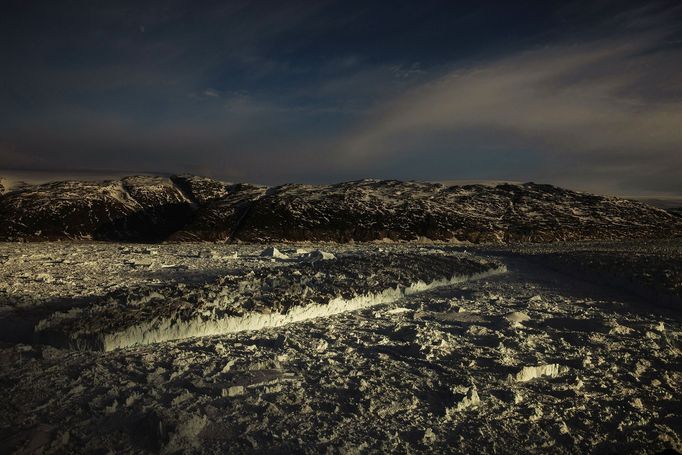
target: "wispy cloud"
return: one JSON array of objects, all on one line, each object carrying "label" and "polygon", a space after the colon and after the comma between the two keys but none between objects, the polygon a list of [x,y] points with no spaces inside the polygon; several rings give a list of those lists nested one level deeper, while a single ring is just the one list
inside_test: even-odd
[{"label": "wispy cloud", "polygon": [[[613,166],[613,175],[604,172],[603,178],[619,179],[629,177],[622,174],[622,165],[644,166],[652,173],[681,167],[682,160],[682,91],[670,93],[675,84],[663,83],[659,89],[651,81],[663,72],[671,82],[682,76],[682,64],[678,63],[679,50],[659,48],[659,34],[642,34],[638,38],[597,40],[576,45],[560,45],[524,52],[475,66],[454,69],[446,75],[423,84],[394,99],[385,102],[365,118],[361,126],[348,133],[339,145],[340,161],[350,163],[354,166],[364,165],[405,153],[407,147],[427,158],[429,151],[420,148],[422,137],[446,133],[450,136],[452,154],[468,153],[457,141],[458,134],[466,138],[465,146],[505,147],[511,150],[530,149],[564,162],[572,162],[575,168],[563,168],[566,177],[579,179],[577,174],[591,167],[598,168],[607,161],[620,166]],[[682,190],[682,181],[664,183]]]},{"label": "wispy cloud", "polygon": [[[104,8],[53,5],[38,14],[25,7],[19,20],[0,18],[6,36],[0,47],[12,62],[0,76],[0,166],[118,168],[173,172],[207,172],[219,177],[267,183],[294,181],[329,181],[367,177],[442,179],[475,178],[545,181],[599,192],[628,193],[639,191],[682,192],[682,57],[679,19],[682,8],[666,0],[628,9],[629,2],[568,2],[559,9],[547,4],[530,17],[505,3],[489,6],[432,3],[391,8],[376,2],[353,9],[338,1],[260,4],[246,0],[216,4],[200,9],[188,1],[138,3],[119,0]],[[75,33],[62,33],[66,23]]]},{"label": "wispy cloud", "polygon": [[204,90],[203,94],[206,96],[215,98],[219,98],[221,96],[219,92],[218,91],[214,89],[209,88],[205,90]]}]

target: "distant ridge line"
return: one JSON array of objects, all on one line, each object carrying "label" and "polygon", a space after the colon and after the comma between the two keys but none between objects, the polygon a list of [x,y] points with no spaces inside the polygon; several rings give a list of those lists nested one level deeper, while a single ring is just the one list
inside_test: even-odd
[{"label": "distant ridge line", "polygon": [[289,184],[269,187],[244,183],[229,183],[205,177],[178,175],[167,177],[146,175],[95,182],[74,180],[8,187],[0,183],[0,241],[91,240],[144,242],[175,241],[267,242],[278,241],[435,241],[489,243],[541,242],[680,237],[682,232],[682,218],[670,212],[632,200],[589,194],[536,183],[501,183],[493,186],[476,184],[446,186],[430,182],[367,179],[333,184]]}]

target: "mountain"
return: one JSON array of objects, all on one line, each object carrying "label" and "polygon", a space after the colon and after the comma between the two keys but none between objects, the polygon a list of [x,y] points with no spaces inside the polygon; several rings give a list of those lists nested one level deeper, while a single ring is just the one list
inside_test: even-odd
[{"label": "mountain", "polygon": [[4,220],[0,226],[0,240],[43,240],[76,239],[160,241],[184,225],[195,209],[194,204],[171,180],[161,177],[143,177],[137,176],[102,182],[76,181],[55,182],[29,186],[4,194],[0,199],[0,219]]},{"label": "mountain", "polygon": [[69,181],[19,186],[0,195],[0,240],[22,241],[78,239],[144,241],[242,241],[255,242],[316,240],[345,242],[353,241],[430,239],[501,243],[582,240],[603,240],[670,237],[682,235],[682,219],[655,207],[634,201],[588,194],[535,183],[449,186],[435,183],[365,180],[328,185],[291,184],[274,187],[228,183],[202,177],[183,175],[169,177],[136,176],[101,182]]}]

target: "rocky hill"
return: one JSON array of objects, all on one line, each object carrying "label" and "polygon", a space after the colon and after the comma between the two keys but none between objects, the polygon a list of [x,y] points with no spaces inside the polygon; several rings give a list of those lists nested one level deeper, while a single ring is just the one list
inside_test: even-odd
[{"label": "rocky hill", "polygon": [[183,226],[194,211],[194,203],[171,180],[159,177],[127,177],[121,180],[100,182],[72,181],[55,182],[31,186],[23,186],[20,190],[7,192],[0,199],[0,217],[3,221],[0,227],[0,240],[46,240],[69,239],[122,240],[154,241],[162,240]]},{"label": "rocky hill", "polygon": [[446,186],[432,183],[366,180],[327,185],[284,185],[272,188],[247,184],[233,184],[196,176],[137,177],[101,182],[70,181],[18,186],[0,195],[0,241],[25,241],[71,239],[150,241],[187,241],[192,240],[261,242],[314,240],[325,241],[417,240],[422,239],[501,243],[660,238],[682,235],[682,220],[663,210],[635,201],[592,195],[534,183],[518,184]]}]

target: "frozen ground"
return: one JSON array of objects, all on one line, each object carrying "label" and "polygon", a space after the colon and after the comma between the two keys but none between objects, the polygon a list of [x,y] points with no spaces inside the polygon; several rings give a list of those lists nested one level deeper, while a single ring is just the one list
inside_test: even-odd
[{"label": "frozen ground", "polygon": [[[571,244],[569,248],[564,244],[558,243],[510,246],[497,248],[497,254],[518,254],[532,258],[551,267],[595,283],[606,282],[616,287],[623,288],[647,300],[670,306],[674,308],[682,306],[682,242],[678,238],[668,240],[651,240],[612,242],[583,242]],[[491,252],[490,248],[483,248],[483,251]]]},{"label": "frozen ground", "polygon": [[[682,366],[680,355],[681,316],[675,302],[680,246],[674,242],[645,245],[553,245],[550,250],[470,250],[444,245],[371,244],[355,245],[288,245],[280,247],[282,255],[259,256],[263,246],[191,244],[137,245],[82,243],[0,244],[1,349],[0,452],[234,452],[430,452],[656,453],[667,448],[682,450]],[[104,352],[68,349],[32,342],[35,325],[78,308],[92,318],[92,308],[119,304],[154,288],[165,298],[141,300],[138,320],[156,320],[168,297],[177,300],[177,289],[205,297],[225,276],[260,277],[258,290],[249,298],[232,299],[230,303],[273,300],[272,308],[291,309],[292,286],[302,282],[296,273],[313,280],[312,302],[325,302],[340,289],[354,289],[356,294],[379,291],[395,280],[406,289],[410,283],[501,269],[500,261],[508,272],[410,294],[403,291],[379,305],[261,330],[167,341]],[[664,276],[670,282],[649,296],[639,291]],[[625,289],[610,277],[626,275],[639,286]],[[306,254],[298,249],[330,251],[334,258]],[[625,250],[650,259],[626,260]],[[558,265],[571,263],[576,274]],[[402,261],[405,272],[395,275]]]}]

